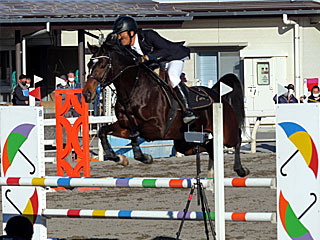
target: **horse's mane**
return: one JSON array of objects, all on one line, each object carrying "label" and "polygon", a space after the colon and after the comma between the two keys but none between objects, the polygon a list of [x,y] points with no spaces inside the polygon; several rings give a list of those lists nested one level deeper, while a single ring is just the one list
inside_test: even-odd
[{"label": "horse's mane", "polygon": [[138,57],[136,56],[137,54],[132,50],[130,46],[122,46],[117,37],[117,34],[113,33],[110,33],[106,38],[106,39],[104,42],[101,46],[100,51],[104,52],[104,51],[116,53],[121,58],[121,62],[125,63],[129,65],[135,64],[134,59],[134,58]]},{"label": "horse's mane", "polygon": [[101,47],[103,48],[107,48],[110,51],[114,51],[121,55],[126,56],[128,55],[127,51],[125,49],[126,47],[121,45],[118,39],[117,38],[117,34],[113,33],[109,33],[106,39],[102,45]]}]

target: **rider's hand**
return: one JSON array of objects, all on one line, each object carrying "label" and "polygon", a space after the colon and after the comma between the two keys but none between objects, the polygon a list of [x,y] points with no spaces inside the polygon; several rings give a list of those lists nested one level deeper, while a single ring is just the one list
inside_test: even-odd
[{"label": "rider's hand", "polygon": [[143,55],[145,56],[142,56],[140,60],[141,60],[142,63],[149,61],[149,57],[147,55]]}]

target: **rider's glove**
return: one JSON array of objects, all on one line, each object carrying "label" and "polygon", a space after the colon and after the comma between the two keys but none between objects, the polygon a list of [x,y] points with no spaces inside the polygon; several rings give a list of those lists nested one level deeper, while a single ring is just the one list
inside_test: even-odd
[{"label": "rider's glove", "polygon": [[149,57],[146,55],[145,55],[141,57],[141,62],[143,63],[149,61]]}]

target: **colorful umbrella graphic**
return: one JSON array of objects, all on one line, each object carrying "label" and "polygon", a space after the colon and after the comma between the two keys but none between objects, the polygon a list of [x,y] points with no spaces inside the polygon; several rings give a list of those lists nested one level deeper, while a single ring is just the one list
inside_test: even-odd
[{"label": "colorful umbrella graphic", "polygon": [[28,201],[28,202],[23,212],[20,211],[20,210],[12,201],[8,196],[8,193],[12,191],[10,189],[6,190],[5,195],[6,198],[10,203],[17,211],[20,215],[24,215],[25,216],[34,224],[36,221],[38,213],[38,208],[39,204],[37,191],[35,187],[35,190],[33,194]]},{"label": "colorful umbrella graphic", "polygon": [[27,139],[31,131],[35,126],[34,124],[21,124],[16,127],[12,130],[8,136],[4,146],[2,160],[3,158],[3,163],[2,163],[4,175],[5,176],[8,169],[12,164],[15,157],[18,151],[29,163],[30,163],[33,168],[33,170],[29,173],[34,175],[35,171],[35,166],[20,149],[22,145]]},{"label": "colorful umbrella graphic", "polygon": [[300,218],[314,205],[317,200],[317,196],[313,193],[309,194],[315,197],[315,199],[309,207],[298,217],[296,216],[287,200],[286,200],[283,195],[281,190],[280,192],[279,201],[279,213],[282,225],[285,230],[291,239],[296,240],[313,240],[313,238],[310,233],[308,229],[301,223]]},{"label": "colorful umbrella graphic", "polygon": [[283,176],[287,176],[287,174],[283,172],[283,169],[290,160],[300,151],[304,159],[308,166],[313,172],[315,176],[315,178],[317,178],[318,168],[318,154],[313,140],[307,131],[301,126],[295,123],[291,122],[282,122],[284,123],[279,123],[279,125],[284,131],[287,136],[291,141],[297,148],[297,149],[287,161],[281,166],[280,171],[281,175]]}]

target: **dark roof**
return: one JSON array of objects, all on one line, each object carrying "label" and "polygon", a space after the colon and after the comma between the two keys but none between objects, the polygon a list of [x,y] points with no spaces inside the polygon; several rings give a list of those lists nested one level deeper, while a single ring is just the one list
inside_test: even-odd
[{"label": "dark roof", "polygon": [[184,11],[189,12],[190,16],[208,16],[249,15],[274,15],[286,13],[289,14],[320,14],[320,3],[315,1],[298,0],[292,1],[270,0],[268,1],[248,1],[238,2],[234,1],[226,2],[208,2],[186,3],[182,3],[166,4],[170,6],[174,6],[175,9]]},{"label": "dark roof", "polygon": [[224,2],[168,3],[160,3],[150,0],[47,0],[0,0],[0,27],[16,27],[30,26],[33,24],[42,24],[46,22],[51,22],[53,28],[61,29],[66,26],[72,24],[78,28],[88,28],[96,26],[110,28],[114,20],[121,15],[131,15],[143,26],[155,24],[160,25],[164,27],[175,24],[180,24],[184,21],[191,20],[195,17],[245,16],[256,15],[260,16],[269,15],[279,15],[285,13],[299,15],[313,15],[320,14],[320,2],[303,0],[289,1],[278,0],[260,1]]},{"label": "dark roof", "polygon": [[41,0],[37,1],[33,0],[0,0],[0,23],[35,22],[47,21],[52,22],[62,22],[67,20],[72,22],[83,21],[100,21],[104,19],[106,21],[113,21],[117,16],[124,15],[130,15],[139,19],[149,18],[149,22],[151,18],[160,20],[165,18],[175,20],[175,18],[182,18],[187,17],[188,13],[175,9],[169,5],[161,5],[151,0],[128,0],[122,1],[118,0],[104,0],[100,1],[94,0]]}]

